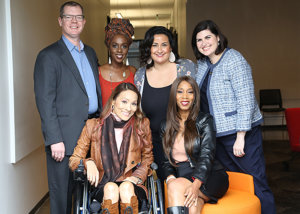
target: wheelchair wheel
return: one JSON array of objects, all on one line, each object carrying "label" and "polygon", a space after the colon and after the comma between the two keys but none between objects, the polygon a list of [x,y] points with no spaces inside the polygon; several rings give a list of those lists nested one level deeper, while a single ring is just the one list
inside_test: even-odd
[{"label": "wheelchair wheel", "polygon": [[[157,177],[155,172],[154,170],[152,175],[148,177],[147,181],[148,195],[149,210],[148,214],[164,214],[164,207],[162,190],[161,183],[159,179]],[[157,167],[151,165],[152,170],[153,169],[157,169]]]},{"label": "wheelchair wheel", "polygon": [[76,190],[75,197],[75,205],[74,203],[75,209],[75,214],[89,214],[88,207],[89,203],[90,205],[90,200],[88,194],[88,181],[83,181],[85,182],[76,182],[76,187],[75,192]]}]

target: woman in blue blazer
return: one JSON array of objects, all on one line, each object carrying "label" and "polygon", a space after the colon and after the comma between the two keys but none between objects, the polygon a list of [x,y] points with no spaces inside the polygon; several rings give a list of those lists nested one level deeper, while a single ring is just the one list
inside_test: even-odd
[{"label": "woman in blue blazer", "polygon": [[254,87],[251,70],[250,66],[242,55],[237,51],[227,47],[228,41],[214,22],[210,20],[206,20],[197,24],[193,31],[192,40],[192,45],[194,53],[197,59],[198,71],[196,75],[196,80],[199,85],[201,97],[200,100],[201,112],[210,113],[214,117],[217,140],[216,157],[228,170],[250,174],[254,177],[255,191],[261,202],[262,206],[262,213],[275,213],[275,205],[273,195],[268,185],[265,173],[265,164],[262,145],[262,137],[260,125],[262,121],[262,117],[254,93]]}]

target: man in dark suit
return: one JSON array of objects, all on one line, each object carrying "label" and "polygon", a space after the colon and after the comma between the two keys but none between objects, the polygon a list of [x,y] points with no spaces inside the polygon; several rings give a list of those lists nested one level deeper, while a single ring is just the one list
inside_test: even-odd
[{"label": "man in dark suit", "polygon": [[83,9],[81,5],[76,2],[71,1],[63,4],[60,9],[60,16],[58,19],[59,24],[62,29],[62,36],[60,40],[45,48],[38,54],[34,70],[34,88],[38,110],[40,114],[42,125],[42,129],[45,142],[49,191],[50,195],[50,206],[51,214],[60,214],[71,213],[72,201],[73,178],[68,166],[69,158],[72,154],[82,129],[87,119],[99,116],[101,109],[101,92],[98,77],[98,72],[97,57],[95,52],[91,47],[84,45],[80,39],[80,35],[86,22],[83,13]]}]

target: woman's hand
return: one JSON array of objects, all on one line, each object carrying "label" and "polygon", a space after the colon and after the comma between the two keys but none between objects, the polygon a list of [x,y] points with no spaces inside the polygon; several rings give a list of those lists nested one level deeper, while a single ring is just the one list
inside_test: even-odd
[{"label": "woman's hand", "polygon": [[200,189],[202,182],[197,179],[195,179],[193,183],[186,189],[185,194],[186,198],[184,204],[184,206],[189,207],[193,206],[197,206],[197,201],[199,194],[199,187]]},{"label": "woman's hand", "polygon": [[245,136],[246,132],[244,131],[239,131],[241,132],[237,132],[237,137],[235,142],[233,146],[233,154],[237,157],[243,157],[245,155],[244,150],[245,140]]},{"label": "woman's hand", "polygon": [[91,185],[95,185],[93,186],[97,187],[99,180],[99,172],[95,163],[93,162],[95,161],[90,160],[86,162],[87,174],[87,178]]},{"label": "woman's hand", "polygon": [[138,178],[134,176],[131,176],[126,178],[122,181],[128,181],[134,184],[137,184],[139,180]]}]

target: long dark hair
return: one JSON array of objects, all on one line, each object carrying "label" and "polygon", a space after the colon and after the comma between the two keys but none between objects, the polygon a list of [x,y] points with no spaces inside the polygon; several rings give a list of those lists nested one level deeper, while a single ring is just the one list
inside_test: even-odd
[{"label": "long dark hair", "polygon": [[136,141],[139,142],[137,139],[137,135],[140,135],[142,138],[145,131],[145,127],[142,126],[142,122],[145,117],[140,107],[141,100],[141,96],[139,92],[135,86],[131,83],[127,82],[128,83],[121,83],[114,89],[105,106],[100,116],[100,124],[102,124],[105,119],[111,114],[112,110],[112,102],[119,96],[121,92],[125,91],[130,90],[137,94],[138,97],[137,102],[137,109],[133,116],[131,117],[134,117],[134,124],[133,133]]},{"label": "long dark hair", "polygon": [[167,36],[171,47],[176,59],[175,62],[179,59],[179,57],[177,49],[177,45],[175,39],[174,39],[172,34],[171,31],[166,28],[162,26],[154,26],[147,30],[147,31],[145,34],[144,40],[141,42],[140,47],[140,51],[141,55],[140,56],[140,60],[141,66],[147,65],[146,66],[147,69],[151,68],[154,64],[153,60],[150,64],[147,64],[147,60],[151,57],[151,48],[153,44],[154,38],[155,35],[162,34]]},{"label": "long dark hair", "polygon": [[219,37],[220,41],[215,53],[217,55],[223,52],[224,49],[227,48],[228,44],[228,41],[226,37],[221,31],[219,27],[211,20],[205,20],[200,22],[195,26],[195,27],[193,31],[191,44],[195,56],[197,60],[204,60],[206,56],[199,52],[197,45],[196,37],[199,32],[205,30],[210,30],[214,35]]},{"label": "long dark hair", "polygon": [[192,105],[188,116],[185,122],[184,135],[184,145],[185,149],[190,157],[193,158],[192,154],[194,141],[197,136],[198,138],[198,133],[196,127],[196,121],[200,108],[200,95],[199,88],[195,80],[188,76],[183,76],[177,78],[173,83],[170,92],[169,103],[168,103],[166,127],[165,133],[163,141],[163,145],[164,151],[170,162],[173,164],[170,155],[171,150],[175,141],[177,134],[180,130],[180,122],[182,119],[178,109],[176,96],[178,87],[181,82],[185,81],[189,83],[192,87],[194,94],[194,100]]}]

